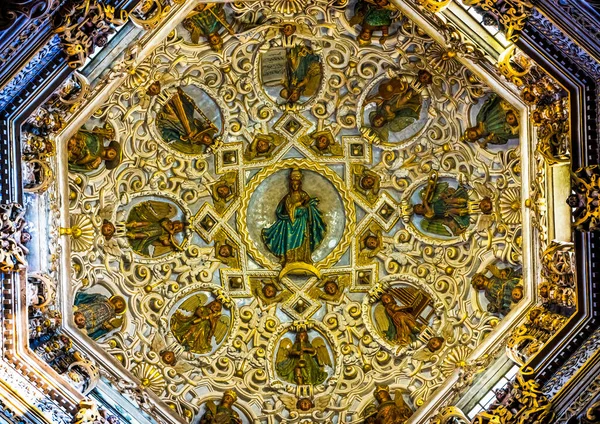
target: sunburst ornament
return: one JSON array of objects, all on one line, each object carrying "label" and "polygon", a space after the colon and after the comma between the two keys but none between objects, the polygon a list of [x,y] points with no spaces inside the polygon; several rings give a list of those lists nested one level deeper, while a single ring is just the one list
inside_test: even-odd
[{"label": "sunburst ornament", "polygon": [[296,14],[306,9],[307,1],[297,0],[275,0],[270,3],[272,10],[285,15],[291,15]]},{"label": "sunburst ornament", "polygon": [[515,225],[521,223],[521,200],[520,189],[513,187],[501,191],[499,202],[500,215],[503,221],[510,225]]},{"label": "sunburst ornament", "polygon": [[153,365],[144,362],[135,366],[132,371],[135,376],[139,378],[142,387],[146,388],[151,390],[157,394],[159,394],[164,390],[166,383],[163,375],[160,369]]},{"label": "sunburst ornament", "polygon": [[72,215],[70,218],[70,228],[60,228],[60,235],[67,235],[71,236],[71,250],[75,252],[81,252],[87,250],[93,245],[95,232],[94,227],[90,218],[84,215]]},{"label": "sunburst ornament", "polygon": [[459,345],[449,352],[440,365],[440,368],[445,377],[451,374],[458,368],[466,367],[467,363],[466,359],[472,350],[465,346]]}]

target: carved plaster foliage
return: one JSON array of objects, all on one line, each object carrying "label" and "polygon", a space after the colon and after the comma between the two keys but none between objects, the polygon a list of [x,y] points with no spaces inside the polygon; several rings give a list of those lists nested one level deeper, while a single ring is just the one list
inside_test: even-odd
[{"label": "carved plaster foliage", "polygon": [[498,423],[505,424],[549,424],[554,422],[554,415],[551,403],[540,389],[540,385],[533,380],[527,380],[519,373],[511,384],[507,393],[492,406],[490,411],[479,413],[472,422],[476,424]]},{"label": "carved plaster foliage", "polygon": [[[519,202],[518,142],[489,149],[459,140],[466,129],[458,121],[489,126],[489,112],[505,117],[507,110],[469,70],[457,64],[428,66],[427,54],[436,55],[439,48],[411,22],[400,16],[401,26],[391,26],[383,47],[356,42],[356,35],[368,25],[356,18],[356,30],[349,24],[358,10],[313,5],[308,14],[298,14],[295,28],[286,28],[287,17],[258,4],[225,6],[227,25],[237,29],[235,17],[271,15],[270,20],[233,36],[221,29],[222,48],[193,42],[195,20],[179,26],[69,140],[71,218],[91,223],[90,243],[72,250],[74,292],[124,297],[128,306],[121,321],[97,340],[149,389],[188,419],[202,413],[204,401],[227,388],[236,390],[238,413],[264,422],[299,421],[308,412],[288,406],[303,399],[323,409],[312,418],[318,422],[363,411],[357,387],[371,393],[375,384],[396,384],[413,410],[422,404],[455,368],[450,359],[441,369],[442,358],[456,356],[462,362],[504,314],[489,313],[485,296],[472,291],[469,277],[493,263],[506,270],[519,267],[521,227],[518,208],[502,207]],[[312,213],[321,215],[325,231],[308,265],[279,264],[278,250],[267,243],[278,203],[285,197],[295,168],[307,196],[320,198]],[[418,217],[415,206],[429,190],[447,186],[469,218],[450,222]],[[293,360],[284,352],[303,340],[327,353],[313,379],[293,372]],[[174,128],[166,119],[180,104],[195,111],[199,147],[172,136]],[[415,97],[403,121],[377,121],[388,87]],[[386,315],[395,302],[416,308],[414,328],[408,334],[393,336]],[[218,318],[215,330],[191,339],[185,321],[194,311],[213,310]],[[297,51],[312,64],[299,79],[307,88],[298,91],[281,67]],[[146,243],[140,216],[151,222],[168,219],[171,235],[161,243]],[[86,146],[86,140],[115,151],[95,159],[81,155],[74,145]],[[222,16],[220,10],[202,10],[194,16]],[[488,99],[488,114],[477,113]],[[451,84],[442,77],[447,70],[452,72]]]},{"label": "carved plaster foliage", "polygon": [[[143,61],[138,55],[144,43],[132,46],[94,86],[76,74],[31,122],[23,142],[30,147],[33,163],[43,162],[58,176],[52,141],[68,166],[67,190],[60,199],[70,210],[66,226],[55,231],[69,238],[70,283],[63,297],[86,344],[103,350],[120,364],[132,381],[122,379],[118,368],[99,371],[116,389],[130,391],[142,409],[151,410],[150,393],[190,423],[218,404],[248,422],[327,422],[356,420],[385,403],[371,401],[376,385],[395,391],[393,402],[408,415],[426,403],[438,388],[460,394],[494,360],[507,336],[493,331],[502,319],[511,319],[525,292],[535,290],[534,279],[521,277],[522,250],[547,245],[543,164],[568,160],[565,98],[558,86],[525,57],[507,55],[499,69],[509,80],[508,90],[497,76],[494,88],[482,83],[476,68],[466,67],[457,57],[480,62],[483,54],[448,23],[440,28],[448,45],[440,45],[392,6],[377,11],[387,17],[376,25],[369,20],[370,3],[301,6],[294,1],[269,4],[199,4]],[[566,319],[548,308],[529,315],[511,349],[521,363],[552,335]],[[101,31],[92,37],[70,25],[81,11],[75,7],[66,16],[63,37],[71,52],[72,66],[78,67],[111,30],[112,11],[95,5]],[[518,99],[507,97],[517,87],[528,105],[536,104],[537,145],[531,199],[522,199],[522,145],[528,142]],[[59,344],[59,351],[70,355],[59,367],[88,369],[54,327],[35,336]],[[569,308],[573,285],[549,277],[548,302]],[[539,238],[523,239],[522,203],[531,206]],[[31,191],[53,193],[51,173],[31,173]],[[156,27],[152,18],[168,12],[157,4],[143,3],[137,11],[150,17],[141,26]],[[94,101],[93,115],[78,129],[69,122]],[[497,344],[478,357],[471,353],[486,340]],[[444,382],[458,369],[459,381],[450,389]],[[226,389],[236,394],[234,404],[225,402]],[[461,418],[449,409],[443,420]],[[536,388],[523,382],[530,397]]]},{"label": "carved plaster foliage", "polygon": [[27,267],[27,257],[28,250],[25,245],[30,239],[30,235],[26,230],[25,211],[23,207],[15,203],[0,205],[0,232],[1,236],[0,253],[0,271],[5,272],[15,272]]},{"label": "carved plaster foliage", "polygon": [[578,230],[583,231],[597,231],[600,227],[600,171],[596,164],[591,166],[579,169],[572,174],[572,185],[574,193],[568,199],[568,203],[573,209],[574,220],[573,227]]},{"label": "carved plaster foliage", "polygon": [[505,34],[507,40],[514,42],[518,40],[519,36],[525,25],[533,10],[533,3],[528,0],[510,0],[499,2],[492,0],[463,0],[463,3],[470,6],[474,6],[490,14],[494,17]]}]

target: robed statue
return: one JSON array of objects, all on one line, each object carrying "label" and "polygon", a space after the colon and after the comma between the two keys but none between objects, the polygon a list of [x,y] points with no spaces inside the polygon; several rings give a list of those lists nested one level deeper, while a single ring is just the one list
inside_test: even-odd
[{"label": "robed statue", "polygon": [[166,102],[158,114],[156,120],[156,124],[164,140],[175,148],[183,153],[192,154],[203,153],[215,143],[215,137],[218,132],[218,129],[196,104],[194,100],[178,86],[176,93]]},{"label": "robed statue", "polygon": [[519,121],[517,113],[510,105],[498,95],[494,93],[485,101],[476,118],[476,125],[467,129],[461,140],[472,142],[478,142],[482,147],[486,147],[487,144],[500,145],[506,144],[511,139],[518,138],[519,130]]},{"label": "robed statue", "polygon": [[213,338],[217,345],[224,339],[229,329],[230,318],[223,314],[223,303],[217,299],[207,303],[207,297],[203,294],[199,294],[191,297],[182,303],[178,309],[172,316],[170,321],[171,325],[171,331],[179,343],[188,351],[195,353],[202,354],[211,352],[213,348]]},{"label": "robed statue", "polygon": [[463,234],[470,225],[470,218],[468,206],[469,196],[467,188],[461,184],[456,188],[450,187],[449,182],[438,182],[438,175],[435,171],[430,177],[426,187],[421,190],[420,195],[422,202],[414,205],[413,210],[416,215],[424,216],[421,225],[423,231],[442,236],[457,236]]},{"label": "robed statue", "polygon": [[374,111],[370,112],[369,119],[371,127],[383,141],[387,141],[389,137],[389,132],[396,133],[401,131],[418,120],[420,115],[422,104],[422,96],[401,77],[395,77],[381,81],[379,85],[376,93],[366,99],[365,104],[375,103],[376,107]]},{"label": "robed statue", "polygon": [[206,401],[206,411],[199,420],[198,424],[241,424],[242,420],[237,412],[233,410],[232,406],[237,401],[237,394],[231,390],[226,390],[219,405],[216,405],[212,400]]},{"label": "robed statue", "polygon": [[310,46],[303,44],[298,44],[286,49],[286,57],[285,74],[283,82],[284,87],[280,92],[280,96],[285,99],[287,103],[295,103],[299,101],[302,96],[311,97],[316,93],[321,80],[322,72],[320,62],[320,57],[316,54]]},{"label": "robed statue", "polygon": [[374,396],[378,404],[376,408],[374,404],[369,405],[363,415],[365,418],[363,422],[366,424],[403,424],[412,416],[413,412],[404,400],[401,391],[397,389],[393,400],[389,392],[389,387],[385,386],[377,386],[374,393]]},{"label": "robed statue", "polygon": [[302,385],[317,385],[322,383],[327,379],[328,374],[324,366],[333,367],[332,361],[324,341],[321,337],[317,337],[311,342],[305,329],[297,332],[294,344],[287,338],[283,339],[279,347],[276,360],[276,371],[278,376],[285,381],[293,384]]},{"label": "robed statue", "polygon": [[399,305],[393,295],[389,293],[384,293],[381,297],[380,302],[375,308],[375,321],[380,330],[391,343],[403,346],[407,345],[416,339],[416,336],[420,333],[421,329],[417,322],[415,311],[412,305],[403,306]]},{"label": "robed statue", "polygon": [[226,29],[232,34],[234,33],[226,18],[224,6],[222,3],[202,3],[195,7],[191,14],[183,20],[183,27],[190,32],[191,40],[194,44],[199,44],[201,36],[206,38],[211,48],[219,53],[222,49],[223,41],[221,33],[222,29]]},{"label": "robed statue", "polygon": [[[472,278],[472,285],[476,290],[485,292],[485,296],[488,301],[487,310],[492,313],[498,314],[504,316],[511,310],[512,304],[520,301],[523,296],[523,291],[521,281],[521,272],[508,268],[501,269],[494,265],[489,264],[486,268],[486,272],[476,273]],[[489,272],[491,276],[485,275]]]},{"label": "robed statue", "polygon": [[300,262],[312,265],[311,255],[324,238],[327,227],[317,206],[319,199],[310,197],[302,188],[302,172],[297,168],[290,170],[289,181],[289,191],[279,203],[275,211],[276,222],[271,226],[262,230],[262,234],[264,242],[269,250],[276,256],[280,258],[284,266]]},{"label": "robed statue", "polygon": [[77,172],[87,173],[99,169],[102,164],[108,169],[114,169],[121,161],[122,153],[120,144],[116,141],[109,141],[108,145],[105,145],[107,139],[113,138],[115,134],[113,128],[96,128],[90,131],[86,129],[82,128],[68,140],[67,145],[69,170]]},{"label": "robed statue", "polygon": [[126,235],[133,250],[142,255],[153,257],[161,256],[174,250],[181,250],[181,245],[176,241],[176,236],[185,230],[185,224],[179,220],[172,220],[177,214],[177,208],[170,203],[152,200],[147,200],[133,207],[128,216],[126,224]]},{"label": "robed statue", "polygon": [[362,27],[358,37],[359,44],[365,45],[370,43],[374,31],[381,31],[380,43],[384,44],[389,35],[389,28],[393,21],[393,15],[396,9],[388,0],[359,0],[356,5],[354,11],[354,15],[349,22],[351,26],[359,25]]},{"label": "robed statue", "polygon": [[78,292],[75,297],[73,310],[74,312],[73,317],[75,325],[80,329],[85,331],[90,338],[97,339],[103,336],[109,332],[122,326],[123,320],[121,316],[126,309],[126,304],[124,298],[120,296],[113,296],[109,298],[103,294]]}]

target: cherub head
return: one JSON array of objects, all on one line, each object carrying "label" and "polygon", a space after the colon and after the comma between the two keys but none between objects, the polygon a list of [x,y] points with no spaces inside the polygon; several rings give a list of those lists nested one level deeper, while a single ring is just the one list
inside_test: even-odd
[{"label": "cherub head", "polygon": [[262,139],[258,139],[256,143],[256,150],[259,154],[263,154],[268,152],[270,149],[271,145],[269,141]]},{"label": "cherub head", "polygon": [[524,295],[522,286],[517,286],[515,287],[514,287],[511,293],[511,298],[514,303],[518,303],[522,299]]},{"label": "cherub head", "polygon": [[375,250],[379,245],[379,241],[378,237],[372,234],[369,234],[364,240],[364,245],[367,249],[371,250]]},{"label": "cherub head", "polygon": [[300,410],[303,411],[307,411],[313,408],[313,404],[311,400],[308,398],[302,398],[297,401],[296,407]]},{"label": "cherub head", "polygon": [[161,90],[161,85],[159,81],[153,81],[155,82],[151,83],[146,92],[147,95],[151,96],[155,96],[159,94]]},{"label": "cherub head", "polygon": [[222,312],[221,311],[223,306],[221,301],[217,299],[211,302],[207,305],[210,310],[214,313]]},{"label": "cherub head", "polygon": [[296,30],[296,26],[288,23],[285,23],[281,29],[282,34],[287,37],[288,37],[294,34]]},{"label": "cherub head", "polygon": [[297,342],[304,343],[308,342],[308,334],[306,330],[301,330],[297,332],[296,339]]},{"label": "cherub head", "polygon": [[224,258],[228,258],[232,256],[233,255],[233,251],[232,247],[229,244],[225,243],[221,245],[220,245],[218,249],[218,255]]},{"label": "cherub head", "polygon": [[376,184],[376,178],[372,175],[367,174],[367,175],[362,176],[360,180],[360,184],[361,188],[365,190],[369,190],[373,188]]},{"label": "cherub head", "polygon": [[315,147],[320,151],[324,151],[330,146],[330,142],[329,138],[325,135],[321,135],[316,138],[315,143]]},{"label": "cherub head", "polygon": [[443,337],[432,337],[427,343],[427,349],[428,349],[432,352],[434,352],[439,351],[442,347],[445,341]]},{"label": "cherub head", "polygon": [[110,222],[108,220],[104,219],[102,224],[101,227],[101,233],[106,240],[110,240],[114,234],[116,230],[115,231],[115,226]]},{"label": "cherub head", "polygon": [[177,361],[176,356],[174,352],[169,350],[166,350],[159,353],[162,361],[166,364],[171,366],[175,365]]},{"label": "cherub head", "polygon": [[262,288],[262,292],[265,298],[267,299],[271,299],[275,297],[277,293],[277,288],[271,283],[266,283]]},{"label": "cherub head", "polygon": [[228,185],[224,184],[220,184],[216,189],[216,193],[218,197],[222,199],[226,199],[231,193],[231,189]]},{"label": "cherub head", "polygon": [[327,281],[323,287],[324,292],[329,295],[332,296],[337,294],[339,290],[339,286],[338,285],[335,281],[331,280]]}]

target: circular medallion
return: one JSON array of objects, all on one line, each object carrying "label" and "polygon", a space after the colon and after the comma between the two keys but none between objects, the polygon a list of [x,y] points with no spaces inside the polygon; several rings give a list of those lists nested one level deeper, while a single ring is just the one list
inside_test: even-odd
[{"label": "circular medallion", "polygon": [[290,262],[307,263],[317,267],[334,265],[350,243],[349,235],[354,231],[355,215],[354,207],[340,177],[329,168],[321,166],[307,160],[290,159],[279,162],[272,167],[263,169],[248,182],[242,201],[241,212],[238,217],[238,226],[247,230],[241,232],[252,257],[263,266],[271,269]]}]

